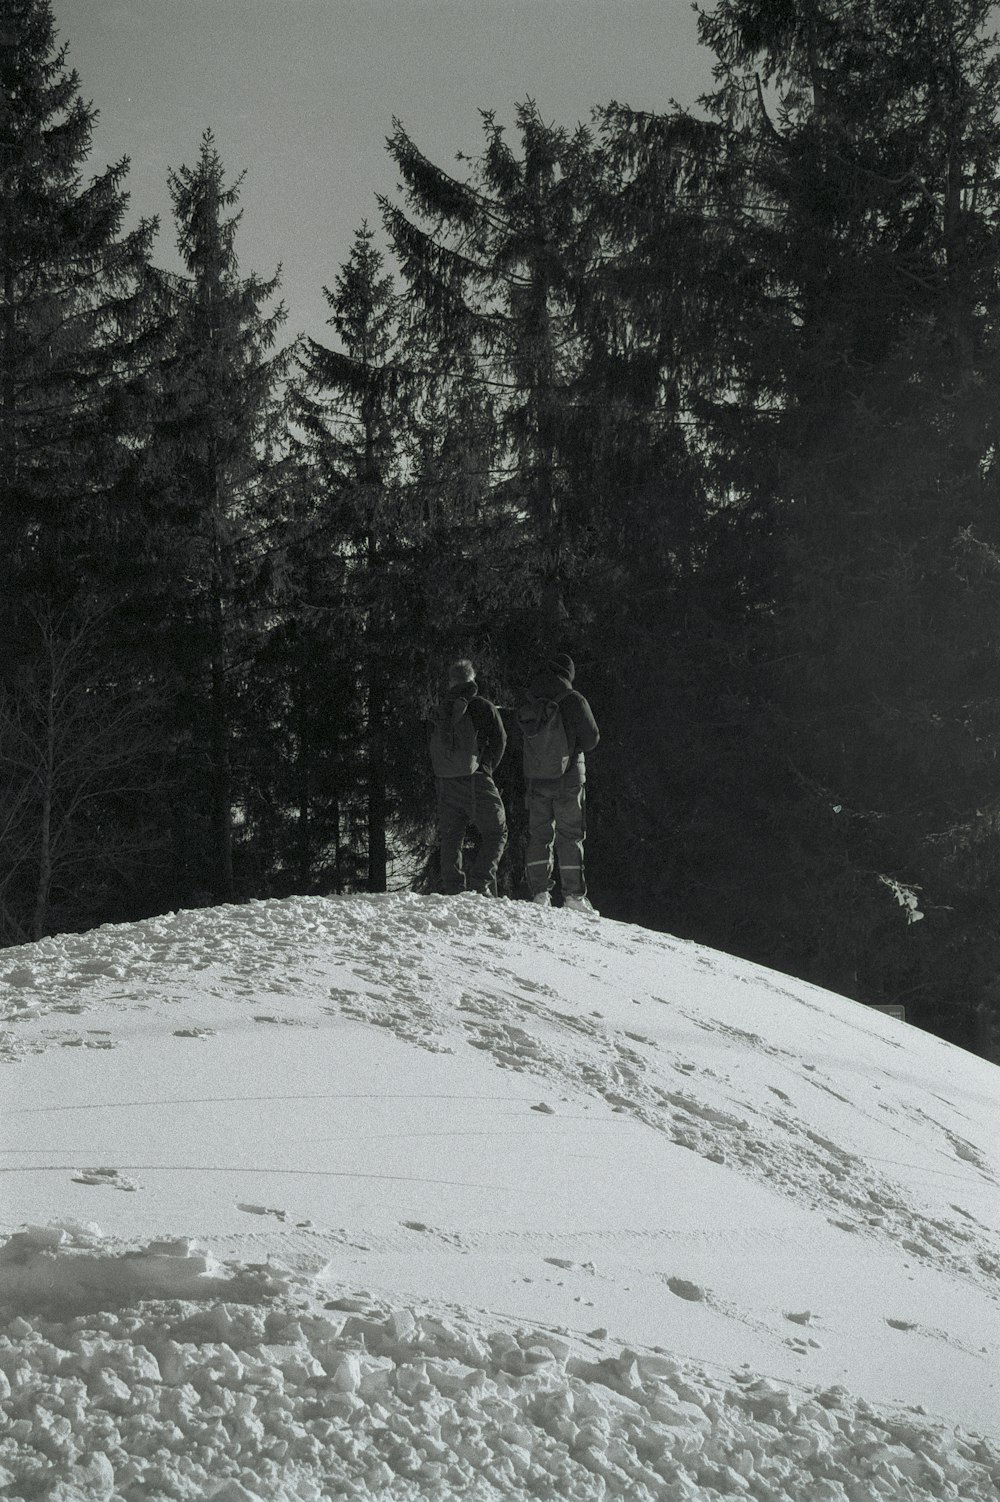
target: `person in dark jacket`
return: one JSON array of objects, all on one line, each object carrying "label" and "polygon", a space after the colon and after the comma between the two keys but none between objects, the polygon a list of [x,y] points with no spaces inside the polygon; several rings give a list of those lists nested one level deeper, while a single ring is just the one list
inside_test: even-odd
[{"label": "person in dark jacket", "polygon": [[565,738],[564,769],[559,775],[540,777],[534,774],[525,735],[526,803],[529,821],[526,861],[527,878],[533,902],[549,907],[553,888],[553,846],[557,855],[564,906],[575,911],[594,912],[587,896],[584,861],[586,770],[585,756],[599,743],[599,730],[587,699],[574,688],[575,667],[571,657],[562,653],[542,663],[529,685],[527,702],[519,717],[522,728],[548,704],[556,703]]},{"label": "person in dark jacket", "polygon": [[[447,688],[437,722],[430,725],[430,749],[436,775],[442,887],[445,893],[456,894],[466,889],[495,897],[497,893],[497,867],[508,839],[504,804],[492,777],[506,749],[506,732],[496,706],[479,694],[473,664],[465,658],[450,665]],[[461,771],[441,753],[434,725],[458,726],[468,748],[468,761]],[[462,848],[469,823],[480,833],[480,845],[468,874],[463,869]]]}]

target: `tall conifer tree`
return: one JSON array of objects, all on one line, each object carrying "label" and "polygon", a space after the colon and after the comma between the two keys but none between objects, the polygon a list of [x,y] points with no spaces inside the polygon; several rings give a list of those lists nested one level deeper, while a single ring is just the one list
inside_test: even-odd
[{"label": "tall conifer tree", "polygon": [[386,890],[388,860],[390,717],[398,709],[401,651],[406,652],[393,615],[407,532],[400,501],[402,445],[400,394],[407,378],[399,347],[397,294],[367,223],[356,234],[352,250],[331,288],[323,288],[339,349],[306,339],[302,364],[303,390],[297,406],[328,518],[324,531],[339,533],[338,560],[344,574],[342,633],[353,638],[365,708],[363,730],[369,890]]},{"label": "tall conifer tree", "polygon": [[30,575],[42,590],[71,591],[82,573],[93,568],[106,528],[106,496],[114,476],[114,441],[121,422],[114,398],[138,365],[137,337],[145,309],[145,272],[155,224],[148,220],[124,235],[126,158],[84,184],[81,176],[90,152],[96,113],[80,96],[78,75],[67,67],[68,43],[58,47],[50,0],[8,0],[0,17],[0,186],[4,207],[0,223],[0,561],[8,604],[12,582]]},{"label": "tall conifer tree", "polygon": [[[986,393],[996,380],[1000,126],[996,106],[1000,66],[985,0],[909,0],[877,10],[863,0],[770,6],[755,0],[724,0],[702,18],[702,35],[718,54],[716,111],[745,167],[744,198],[756,223],[752,251],[766,271],[773,317],[769,349],[734,373],[734,388],[753,391],[756,364],[777,398],[747,430],[749,457],[774,490],[783,511],[784,584],[777,619],[772,732],[787,758],[786,788],[773,813],[795,880],[774,885],[768,925],[783,964],[869,999],[905,1001],[920,1016],[969,1042],[999,956],[992,895],[1000,868],[995,815],[996,660],[980,554],[969,554],[970,537],[989,552],[996,541],[995,423]],[[927,918],[916,926],[906,893],[916,887]]]},{"label": "tall conifer tree", "polygon": [[567,471],[573,392],[579,346],[573,322],[589,256],[586,184],[590,177],[591,141],[584,128],[573,134],[545,123],[530,101],[516,109],[520,154],[512,148],[492,113],[483,114],[484,147],[465,182],[431,163],[397,121],[388,148],[401,173],[412,218],[397,204],[381,199],[385,223],[420,312],[414,316],[417,329],[460,372],[474,360],[476,379],[491,391],[505,437],[509,476],[505,489],[531,520],[540,608],[537,629],[551,637],[563,630],[567,613],[568,529],[572,519],[572,494]]},{"label": "tall conifer tree", "polygon": [[[189,870],[183,881],[224,901],[235,895],[234,817],[241,794],[234,758],[238,736],[242,681],[252,658],[261,603],[255,592],[269,459],[280,434],[279,383],[290,356],[273,348],[285,315],[283,304],[267,309],[278,288],[280,273],[269,279],[240,273],[236,242],[241,213],[237,208],[242,176],[230,185],[210,131],[205,132],[196,164],[171,173],[169,183],[185,275],[163,277],[173,316],[171,334],[158,377],[158,412],[152,448],[153,516],[150,587],[161,590],[158,613],[172,660],[181,770],[175,815],[180,864]],[[203,818],[210,835],[206,842],[197,823]]]},{"label": "tall conifer tree", "polygon": [[[7,0],[0,11],[0,620],[7,652],[0,678],[0,729],[7,754],[4,820],[7,834],[0,857],[5,934],[39,936],[54,921],[85,922],[117,902],[134,854],[143,841],[141,798],[130,796],[146,737],[141,723],[150,710],[141,683],[122,668],[118,605],[128,587],[116,545],[124,494],[117,494],[137,438],[135,388],[151,356],[145,342],[155,328],[147,259],[156,225],[146,220],[125,234],[127,158],[85,181],[97,111],[81,98],[79,76],[68,65],[69,45],[59,45],[49,0]],[[109,711],[102,717],[90,711],[100,702]],[[16,831],[6,821],[16,809]]]},{"label": "tall conifer tree", "polygon": [[596,112],[601,172],[594,206],[601,247],[581,321],[585,342],[575,484],[591,518],[596,661],[606,726],[602,740],[607,816],[594,831],[598,868],[604,866],[618,911],[735,950],[754,946],[757,929],[744,878],[747,863],[762,865],[762,810],[770,799],[773,759],[759,725],[763,663],[771,659],[776,537],[781,513],[760,437],[776,398],[771,271],[759,253],[763,189],[752,175],[753,150],[722,122],[676,110],[657,116],[614,103]]}]

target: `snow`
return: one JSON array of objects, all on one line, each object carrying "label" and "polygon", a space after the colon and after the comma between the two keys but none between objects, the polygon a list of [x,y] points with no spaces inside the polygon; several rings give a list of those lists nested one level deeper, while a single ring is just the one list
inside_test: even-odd
[{"label": "snow", "polygon": [[665,935],[516,902],[395,895],[268,902],[187,912],[0,952],[0,1496],[74,1502],[176,1498],[297,1502],[323,1498],[825,1499],[996,1498],[1000,1487],[1000,1139],[1000,1071],[936,1039],[820,989]]}]

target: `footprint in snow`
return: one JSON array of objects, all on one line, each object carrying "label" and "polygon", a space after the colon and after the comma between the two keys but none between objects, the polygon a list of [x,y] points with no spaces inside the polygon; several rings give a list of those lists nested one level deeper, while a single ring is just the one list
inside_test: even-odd
[{"label": "footprint in snow", "polygon": [[704,1301],[706,1297],[705,1290],[695,1283],[676,1277],[668,1277],[666,1281],[667,1286],[674,1295],[685,1300],[695,1302]]},{"label": "footprint in snow", "polygon": [[279,1209],[246,1203],[237,1203],[236,1208],[242,1212],[259,1216],[270,1216],[281,1222],[286,1221],[286,1211]]},{"label": "footprint in snow", "polygon": [[957,1158],[961,1161],[969,1163],[979,1169],[984,1176],[989,1177],[987,1166],[977,1149],[967,1141],[950,1132],[946,1132],[945,1134]]},{"label": "footprint in snow", "polygon": [[72,1182],[88,1185],[113,1188],[126,1192],[135,1192],[141,1187],[114,1167],[99,1167],[82,1170],[72,1178]]},{"label": "footprint in snow", "polygon": [[811,1350],[816,1350],[821,1349],[821,1344],[811,1337],[806,1339],[794,1337],[789,1337],[783,1343],[798,1355],[808,1355]]},{"label": "footprint in snow", "polygon": [[174,1036],[185,1038],[201,1039],[216,1035],[216,1030],[211,1028],[195,1027],[190,1028],[174,1030]]},{"label": "footprint in snow", "polygon": [[352,1001],[356,999],[356,992],[341,988],[330,988],[328,993],[331,999],[339,1002],[348,1001]]},{"label": "footprint in snow", "polygon": [[433,1236],[438,1241],[463,1254],[467,1253],[469,1249],[460,1234],[443,1230],[418,1220],[408,1220],[401,1223],[404,1228],[419,1234]]},{"label": "footprint in snow", "polygon": [[302,1019],[276,1014],[254,1014],[253,1021],[260,1023],[281,1025],[295,1027],[314,1027],[317,1026]]},{"label": "footprint in snow", "polygon": [[982,1229],[989,1229],[970,1212],[958,1204],[953,1204],[949,1207],[954,1211]]}]

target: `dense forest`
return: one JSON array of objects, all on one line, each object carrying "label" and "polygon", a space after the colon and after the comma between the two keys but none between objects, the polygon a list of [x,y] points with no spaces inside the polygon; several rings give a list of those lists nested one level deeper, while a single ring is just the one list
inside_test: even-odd
[{"label": "dense forest", "polygon": [[[395,121],[387,143],[401,186],[359,229],[344,265],[315,268],[329,307],[329,340],[287,337],[279,282],[240,265],[240,164],[224,163],[208,130],[169,183],[174,225],[128,224],[127,160],[95,174],[89,162],[95,120],[45,0],[2,0],[0,125],[0,944],[208,902],[435,884],[434,790],[421,727],[452,656],[472,656],[483,689],[511,719],[538,657],[569,651],[603,734],[589,768],[590,889],[602,913],[696,939],[875,1003],[903,1003],[911,1021],[1000,1059],[1000,64],[985,0],[719,0],[698,18],[716,85],[695,111],[596,105],[588,127],[551,125],[531,100],[508,129],[484,112],[468,155],[443,168]],[[501,890],[523,896],[524,792],[514,754],[497,774],[512,822]],[[173,237],[182,269],[158,266],[157,244]]]}]

